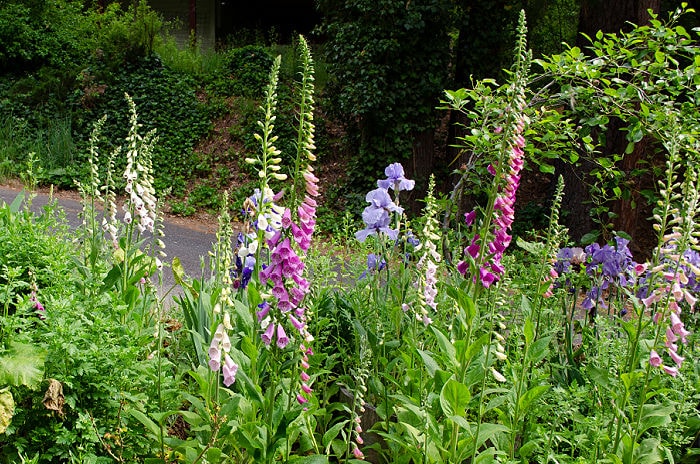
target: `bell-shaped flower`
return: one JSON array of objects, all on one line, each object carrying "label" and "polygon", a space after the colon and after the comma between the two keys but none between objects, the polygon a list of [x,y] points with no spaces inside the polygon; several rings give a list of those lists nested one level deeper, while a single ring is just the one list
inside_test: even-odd
[{"label": "bell-shaped flower", "polygon": [[287,345],[289,343],[289,339],[286,334],[286,333],[282,324],[278,324],[277,327],[277,345],[280,349],[284,349]]},{"label": "bell-shaped flower", "polygon": [[235,382],[236,374],[238,369],[238,365],[226,354],[224,359],[224,363],[222,371],[223,375],[223,384],[227,387]]}]

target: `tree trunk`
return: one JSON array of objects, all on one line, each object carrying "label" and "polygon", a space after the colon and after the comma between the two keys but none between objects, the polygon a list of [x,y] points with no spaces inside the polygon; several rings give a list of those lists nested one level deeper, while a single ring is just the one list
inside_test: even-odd
[{"label": "tree trunk", "polygon": [[[613,2],[605,0],[581,0],[578,31],[594,39],[597,32],[613,33],[632,30],[632,24],[639,25],[647,23],[650,18],[648,9],[659,12],[661,0],[617,0]],[[563,176],[566,185],[563,209],[569,210],[564,222],[569,228],[572,238],[579,239],[595,227],[590,214],[590,194],[588,190],[588,178],[593,167],[592,163],[583,163],[575,167],[561,161],[556,163],[557,171]],[[630,185],[632,193],[629,199],[615,201],[611,208],[616,215],[614,226],[617,230],[625,231],[634,238],[637,233],[639,215],[635,208],[639,198],[634,185]],[[626,134],[620,131],[621,121],[612,118],[606,134],[606,144],[602,149],[602,155],[623,154],[627,146]],[[630,154],[626,154],[618,167],[625,173],[631,172],[646,155],[647,141],[641,140]],[[581,33],[577,39],[577,45],[584,51],[591,44]],[[636,246],[633,241],[631,246]]]},{"label": "tree trunk", "polygon": [[[621,31],[628,31],[632,29],[631,23],[638,25],[646,24],[650,18],[648,12],[649,8],[658,14],[660,8],[661,0],[581,0],[578,31],[594,38],[598,30],[608,33],[615,33]],[[579,35],[577,39],[577,45],[581,47],[589,45],[584,36]]]},{"label": "tree trunk", "polygon": [[427,188],[429,175],[433,172],[435,149],[435,130],[428,129],[414,135],[413,141],[411,167],[406,170],[407,174],[411,174],[416,183],[417,190],[412,193],[408,201],[408,208],[414,212],[418,213],[424,204],[420,199],[424,198]]}]

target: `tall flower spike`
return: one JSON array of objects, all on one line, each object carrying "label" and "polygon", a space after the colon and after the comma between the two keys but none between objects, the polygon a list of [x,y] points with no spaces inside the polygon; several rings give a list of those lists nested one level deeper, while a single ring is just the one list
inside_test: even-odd
[{"label": "tall flower spike", "polygon": [[439,224],[437,218],[437,205],[433,194],[435,186],[435,180],[432,174],[429,180],[428,190],[426,198],[426,205],[424,214],[425,220],[425,224],[422,233],[423,241],[416,247],[415,251],[418,252],[422,250],[423,252],[417,264],[417,268],[425,272],[419,275],[419,279],[416,283],[419,293],[420,308],[416,313],[416,318],[421,321],[427,326],[431,323],[430,313],[437,310],[437,304],[435,300],[437,293],[437,276],[438,264],[441,260],[441,256],[437,250],[437,244],[440,240],[439,229]]},{"label": "tall flower spike", "polygon": [[118,248],[118,227],[116,197],[113,175],[116,158],[121,151],[121,147],[117,147],[111,154],[109,158],[104,188],[105,192],[105,210],[102,222],[103,231],[109,235],[114,248]]},{"label": "tall flower spike", "polygon": [[[236,374],[239,366],[231,359],[229,355],[231,348],[231,343],[224,324],[220,323],[217,327],[211,341],[208,352],[209,358],[209,367],[212,371],[217,372],[222,368],[224,386],[228,387],[235,382]],[[223,354],[224,364],[221,364]]]},{"label": "tall flower spike", "polygon": [[[682,286],[690,281],[684,272],[689,268],[694,274],[693,265],[686,259],[691,255],[685,252],[697,247],[698,223],[696,218],[700,212],[700,193],[698,189],[698,173],[696,164],[689,156],[686,162],[684,179],[681,185],[676,180],[677,165],[683,158],[681,154],[681,139],[676,132],[671,132],[668,139],[664,144],[668,151],[665,184],[660,182],[662,198],[654,212],[655,228],[659,234],[659,242],[649,274],[646,297],[641,300],[647,308],[656,311],[652,319],[658,326],[658,338],[664,338],[665,351],[676,366],[670,367],[659,363],[657,358],[661,354],[650,355],[650,362],[652,366],[661,368],[667,375],[676,376],[684,360],[678,353],[678,342],[685,344],[689,334],[681,318],[681,309],[683,304],[694,305],[696,299]],[[674,208],[674,202],[681,202],[680,210]],[[665,307],[659,308],[659,302],[666,302]],[[680,187],[681,194],[677,193]]]},{"label": "tall flower spike", "polygon": [[365,394],[367,391],[366,382],[369,375],[368,364],[371,357],[371,350],[365,337],[361,337],[360,346],[360,354],[359,358],[361,364],[353,374],[355,378],[356,386],[353,396],[353,407],[351,412],[352,418],[351,423],[352,431],[350,434],[353,440],[352,445],[352,452],[354,457],[360,460],[364,460],[364,455],[360,448],[364,444],[364,440],[362,436],[363,430],[361,425],[362,419],[362,415],[365,411]]},{"label": "tall flower spike", "polygon": [[231,274],[233,263],[233,254],[231,248],[231,244],[233,233],[229,211],[229,198],[228,191],[224,192],[222,205],[218,220],[218,229],[216,234],[217,240],[214,245],[214,252],[213,261],[211,265],[212,271],[212,276],[220,280],[219,284],[221,285],[222,289],[219,299],[220,309],[222,305],[225,313],[229,307],[233,307],[233,301],[231,297],[233,284],[233,280]]},{"label": "tall flower spike", "polygon": [[[512,237],[510,233],[514,217],[514,206],[522,168],[524,163],[524,149],[526,144],[523,136],[525,128],[529,121],[524,112],[526,106],[525,91],[530,62],[530,54],[526,47],[526,28],[524,12],[521,12],[518,30],[518,40],[515,51],[515,63],[511,84],[506,90],[506,98],[504,110],[504,125],[496,128],[494,134],[500,135],[502,141],[498,159],[490,165],[488,171],[495,177],[483,223],[478,234],[480,238],[471,244],[478,247],[478,253],[465,249],[465,257],[475,263],[475,280],[479,282],[483,287],[487,288],[497,281],[504,271],[501,261],[503,254],[510,244]],[[459,271],[465,274],[469,267],[465,260],[458,264]],[[473,220],[472,215],[466,215],[465,220]]]},{"label": "tall flower spike", "polygon": [[313,122],[314,116],[314,64],[308,44],[305,38],[300,35],[298,46],[299,50],[300,68],[298,86],[298,119],[296,149],[296,155],[293,170],[294,187],[290,193],[292,209],[297,208],[300,203],[299,198],[306,196],[316,197],[319,193],[316,184],[318,180],[313,174],[312,162],[317,161],[314,152],[316,148],[314,140],[315,127]]},{"label": "tall flower spike", "polygon": [[152,184],[153,178],[151,157],[153,148],[156,142],[155,131],[150,131],[143,137],[137,133],[139,126],[135,103],[129,95],[125,94],[130,110],[130,129],[126,139],[128,144],[127,155],[127,163],[124,173],[128,198],[124,205],[125,216],[124,221],[129,224],[132,220],[137,220],[136,224],[139,231],[143,232],[147,230],[152,233],[156,218],[157,201],[155,197],[155,191]]}]

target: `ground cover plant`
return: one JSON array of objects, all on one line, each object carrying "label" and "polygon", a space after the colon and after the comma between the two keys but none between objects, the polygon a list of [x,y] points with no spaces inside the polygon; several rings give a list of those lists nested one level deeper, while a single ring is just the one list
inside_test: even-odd
[{"label": "ground cover plant", "polygon": [[[533,77],[524,17],[521,13],[513,65],[504,84],[480,80],[472,88],[446,91],[443,106],[465,113],[471,129],[461,143],[473,155],[456,188],[476,183],[484,202],[461,212],[458,193],[442,199],[431,178],[420,217],[408,217],[401,202],[416,187],[400,163],[390,163],[366,197],[362,227],[337,245],[322,244],[315,233],[319,200],[314,111],[314,63],[305,39],[298,39],[298,70],[293,91],[295,131],[283,154],[277,128],[280,57],[274,58],[258,114],[257,153],[245,159],[257,177],[255,188],[242,203],[244,228],[234,231],[227,195],[223,195],[217,239],[200,276],[188,276],[164,246],[153,172],[158,133],[142,131],[134,100],[125,95],[129,118],[124,144],[106,153],[99,142],[104,119],[95,123],[88,149],[89,180],[82,183],[84,222],[77,234],[69,232],[55,206],[35,217],[17,201],[2,208],[0,390],[0,459],[6,462],[386,462],[390,463],[525,462],[600,462],[621,463],[696,462],[698,451],[700,380],[697,365],[698,200],[698,117],[687,110],[690,100],[698,104],[697,47],[686,44],[693,60],[675,64],[683,98],[669,99],[650,86],[643,115],[634,125],[659,142],[665,161],[653,217],[658,241],[648,262],[634,262],[624,230],[584,247],[575,246],[559,223],[564,184],[560,181],[552,200],[546,229],[525,239],[513,237],[514,206],[524,165],[572,148],[560,140],[547,146],[555,131],[576,143],[577,124],[550,110],[577,89],[566,85],[533,86],[532,79],[558,70],[546,60]],[[560,82],[597,69],[601,56],[586,60],[572,50],[551,60],[561,64]],[[686,33],[658,20],[636,33],[666,41]],[[597,76],[607,87],[601,93],[624,103],[614,84],[631,85],[622,73],[616,80]],[[173,272],[178,290],[169,305],[161,273]],[[673,68],[660,48],[654,59],[665,64],[649,71],[649,76]],[[615,59],[621,41],[609,35],[605,57]],[[123,189],[128,200],[118,209],[114,196]]]}]

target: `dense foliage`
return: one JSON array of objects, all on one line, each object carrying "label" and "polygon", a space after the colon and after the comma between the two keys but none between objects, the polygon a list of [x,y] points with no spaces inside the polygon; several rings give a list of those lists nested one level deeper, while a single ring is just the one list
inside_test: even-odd
[{"label": "dense foliage", "polygon": [[341,114],[350,119],[358,139],[355,145],[357,153],[352,160],[351,180],[358,186],[365,187],[388,160],[405,160],[411,157],[414,139],[418,133],[428,130],[433,131],[437,124],[436,108],[441,93],[447,82],[450,56],[448,47],[452,5],[449,1],[437,0],[404,2],[391,0],[350,2],[333,0],[320,2],[320,8],[327,24],[324,30],[329,39],[325,49],[333,78],[331,92]]},{"label": "dense foliage", "polygon": [[[527,240],[513,238],[516,199],[525,162],[541,155],[534,144],[551,134],[559,121],[541,107],[536,112],[527,103],[542,90],[530,88],[531,57],[526,47],[525,18],[520,15],[513,65],[504,84],[479,80],[474,87],[446,91],[444,105],[465,116],[471,136],[460,141],[479,155],[461,177],[466,189],[476,180],[483,200],[465,214],[457,213],[457,201],[438,201],[431,177],[421,217],[408,220],[402,202],[417,186],[400,163],[391,163],[366,195],[361,227],[331,244],[319,243],[315,233],[320,194],[316,165],[314,62],[305,39],[298,40],[300,70],[289,93],[295,112],[293,150],[282,157],[278,132],[281,58],[274,58],[258,111],[257,149],[244,161],[255,174],[254,187],[243,203],[245,224],[235,232],[224,194],[216,239],[206,268],[198,277],[187,276],[177,258],[167,261],[154,180],[154,162],[160,138],[142,128],[135,102],[127,95],[128,121],[120,154],[125,168],[101,161],[100,135],[108,123],[99,118],[88,141],[88,180],[82,183],[83,226],[69,232],[55,206],[36,216],[18,201],[0,208],[0,306],[0,459],[6,462],[343,462],[442,463],[591,462],[632,463],[695,462],[698,454],[700,384],[697,305],[700,258],[698,243],[700,205],[697,118],[649,87],[648,120],[641,126],[656,136],[665,156],[653,218],[657,244],[649,261],[635,261],[623,236],[582,248],[569,246],[567,232],[559,223],[564,186],[559,181],[545,229]],[[607,35],[602,43],[615,62],[627,57],[624,39]],[[672,23],[657,23],[636,33],[667,39]],[[178,295],[169,300],[162,285],[166,266],[172,271]],[[577,60],[575,70],[596,71],[599,57]],[[664,76],[667,68],[650,64],[646,71]],[[686,48],[697,67],[697,47]],[[118,208],[115,194],[124,191],[125,202]],[[625,94],[602,92],[622,102]]]}]

